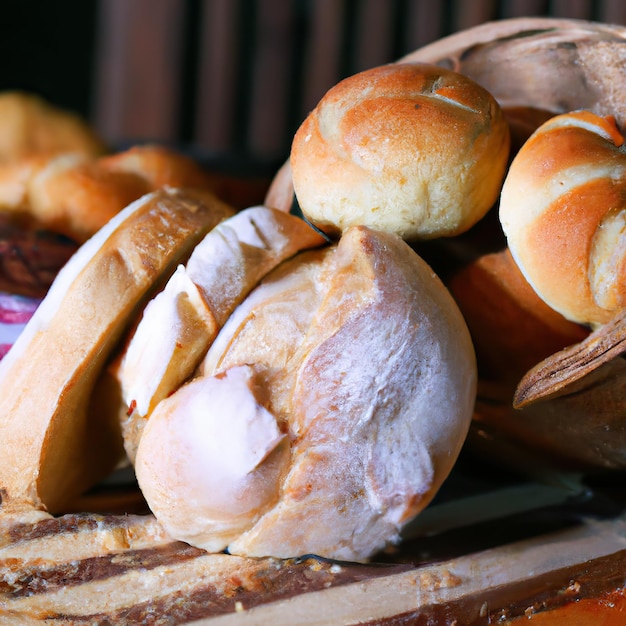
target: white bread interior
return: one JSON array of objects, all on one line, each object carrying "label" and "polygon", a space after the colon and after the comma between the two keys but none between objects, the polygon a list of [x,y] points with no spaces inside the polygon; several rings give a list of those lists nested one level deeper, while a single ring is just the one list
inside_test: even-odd
[{"label": "white bread interior", "polygon": [[324,238],[302,220],[285,212],[257,205],[240,211],[211,230],[194,249],[185,265],[180,265],[163,290],[147,305],[137,326],[120,355],[113,362],[103,376],[107,392],[114,402],[119,398],[119,405],[109,408],[120,416],[125,449],[130,461],[134,462],[139,439],[146,421],[156,405],[192,376],[218,332],[235,308],[269,271],[300,250],[320,246],[325,243]]}]

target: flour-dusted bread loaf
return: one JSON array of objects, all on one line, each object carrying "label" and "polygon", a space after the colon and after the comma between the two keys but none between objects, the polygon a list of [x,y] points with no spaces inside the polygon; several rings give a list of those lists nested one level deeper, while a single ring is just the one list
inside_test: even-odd
[{"label": "flour-dusted bread loaf", "polygon": [[536,131],[514,158],[502,189],[500,207],[500,218],[511,252],[527,280],[546,303],[569,320],[593,326],[604,324],[626,305],[626,255],[624,251],[624,195],[626,191],[626,155],[623,149],[623,138],[611,117],[601,117],[586,110],[555,116]]},{"label": "flour-dusted bread loaf", "polygon": [[406,240],[454,235],[466,230],[486,214],[498,197],[509,154],[509,129],[495,100],[487,91],[463,75],[433,65],[402,63],[373,68],[347,78],[329,90],[299,128],[293,140],[290,160],[296,197],[304,215],[323,230],[336,235],[352,225],[364,225],[401,235]]},{"label": "flour-dusted bread loaf", "polygon": [[338,244],[299,254],[275,269],[234,311],[212,345],[197,376],[155,407],[139,442],[136,463],[138,481],[155,515],[172,536],[210,550],[228,550],[239,555],[289,557],[311,552],[340,559],[363,560],[399,537],[400,529],[430,502],[454,464],[468,429],[475,399],[476,369],[474,352],[465,323],[451,296],[433,272],[399,236],[361,227],[348,228]]},{"label": "flour-dusted bread loaf", "polygon": [[232,213],[231,209],[216,199],[199,198],[174,190],[160,190],[137,200],[114,218],[81,248],[60,272],[47,295],[12,348],[0,363],[0,439],[3,449],[0,471],[0,482],[2,513],[19,508],[45,508],[52,512],[62,510],[67,503],[108,474],[124,456],[118,422],[104,420],[87,409],[92,389],[108,357],[154,288],[186,257],[206,232]]}]

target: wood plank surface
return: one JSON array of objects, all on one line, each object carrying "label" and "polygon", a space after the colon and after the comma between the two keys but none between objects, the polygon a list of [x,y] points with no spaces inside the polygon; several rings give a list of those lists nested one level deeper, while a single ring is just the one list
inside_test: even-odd
[{"label": "wood plank surface", "polygon": [[108,0],[99,4],[98,48],[95,72],[95,123],[100,132],[110,141],[141,139],[173,140],[177,139],[180,109],[182,46],[183,23],[186,4],[175,0]]}]

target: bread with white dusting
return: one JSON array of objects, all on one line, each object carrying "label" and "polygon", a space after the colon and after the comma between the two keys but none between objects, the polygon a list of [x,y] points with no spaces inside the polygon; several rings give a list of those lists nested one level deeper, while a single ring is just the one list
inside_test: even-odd
[{"label": "bread with white dusting", "polygon": [[335,245],[297,255],[274,270],[233,313],[210,348],[199,375],[155,407],[140,439],[136,462],[138,481],[155,515],[172,536],[212,550],[225,549],[240,555],[290,557],[308,553],[347,560],[363,560],[399,537],[400,529],[429,503],[452,468],[468,430],[475,398],[476,368],[473,349],[464,320],[447,290],[420,257],[398,236],[355,226]]}]

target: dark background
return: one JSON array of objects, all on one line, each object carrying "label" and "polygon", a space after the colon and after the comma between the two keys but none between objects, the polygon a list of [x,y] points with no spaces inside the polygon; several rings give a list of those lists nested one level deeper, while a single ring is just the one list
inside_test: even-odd
[{"label": "dark background", "polygon": [[0,90],[19,89],[37,93],[55,104],[76,111],[86,118],[111,145],[138,140],[153,140],[193,146],[212,153],[244,156],[261,161],[278,162],[288,154],[291,137],[308,111],[331,85],[340,79],[366,67],[389,62],[433,40],[486,21],[526,15],[546,15],[626,23],[626,4],[621,0],[585,1],[487,0],[187,0],[2,0],[0,24]]},{"label": "dark background", "polygon": [[36,92],[62,106],[73,109],[86,116],[91,114],[92,78],[95,46],[97,2],[90,0],[65,0],[61,2],[47,2],[28,0],[2,0],[0,22],[0,89],[19,89]]}]

